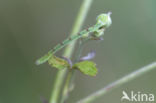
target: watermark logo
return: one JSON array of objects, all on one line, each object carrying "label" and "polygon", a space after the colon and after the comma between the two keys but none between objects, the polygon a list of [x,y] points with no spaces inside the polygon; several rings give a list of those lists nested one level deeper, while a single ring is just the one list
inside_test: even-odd
[{"label": "watermark logo", "polygon": [[122,93],[123,95],[121,99],[121,101],[129,101],[142,102],[153,102],[154,100],[154,94],[149,93],[151,94],[149,94],[138,92],[131,91],[129,95],[127,92],[123,91]]}]

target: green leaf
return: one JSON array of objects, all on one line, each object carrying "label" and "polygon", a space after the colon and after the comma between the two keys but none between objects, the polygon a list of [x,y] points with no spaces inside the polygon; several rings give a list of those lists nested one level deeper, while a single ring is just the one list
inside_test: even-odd
[{"label": "green leaf", "polygon": [[96,64],[94,62],[90,61],[81,61],[83,62],[79,62],[73,65],[75,66],[71,67],[74,69],[74,68],[80,70],[83,74],[91,76],[96,76],[97,72]]},{"label": "green leaf", "polygon": [[69,67],[69,66],[68,62],[63,59],[57,57],[53,55],[48,61],[48,62],[51,66],[56,68],[59,69],[63,69]]}]

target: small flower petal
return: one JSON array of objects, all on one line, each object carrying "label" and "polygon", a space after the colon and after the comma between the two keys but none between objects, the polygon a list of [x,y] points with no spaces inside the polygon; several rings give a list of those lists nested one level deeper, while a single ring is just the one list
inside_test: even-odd
[{"label": "small flower petal", "polygon": [[80,57],[80,61],[89,60],[94,58],[96,54],[96,52],[94,51],[89,52],[86,56],[85,56],[81,58]]}]

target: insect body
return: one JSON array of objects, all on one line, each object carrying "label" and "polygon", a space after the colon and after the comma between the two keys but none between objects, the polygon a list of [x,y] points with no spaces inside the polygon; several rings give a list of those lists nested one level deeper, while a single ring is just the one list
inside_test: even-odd
[{"label": "insect body", "polygon": [[110,16],[111,13],[109,12],[106,14],[100,14],[97,18],[97,23],[93,26],[80,32],[76,35],[74,35],[66,39],[62,42],[59,44],[58,44],[51,50],[45,55],[36,61],[36,63],[37,65],[42,64],[49,60],[52,56],[54,54],[61,49],[73,41],[78,39],[81,38],[89,38],[87,37],[97,38],[101,37],[104,33],[104,30],[110,26],[112,22]]}]

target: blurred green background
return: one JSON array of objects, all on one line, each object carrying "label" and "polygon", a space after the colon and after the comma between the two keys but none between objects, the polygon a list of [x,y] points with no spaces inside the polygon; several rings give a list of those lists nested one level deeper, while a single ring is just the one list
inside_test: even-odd
[{"label": "blurred green background", "polygon": [[[0,103],[41,103],[40,96],[49,99],[57,70],[50,67],[47,63],[39,66],[35,66],[35,60],[47,52],[51,48],[66,38],[70,32],[74,21],[82,1],[83,0],[12,0],[1,0],[0,3]],[[97,55],[94,60],[97,64],[99,74],[95,77],[91,77],[85,76],[79,72],[76,72],[76,85],[75,89],[71,94],[67,103],[72,103],[103,87],[109,83],[135,70],[156,60],[156,10],[156,0],[94,0],[83,27],[83,29],[95,24],[95,17],[101,13],[111,11],[113,23],[111,27],[105,32],[104,41],[100,42],[93,42],[88,44],[84,51],[83,56],[91,50],[96,50]],[[124,90],[128,92],[132,91],[146,93],[151,93],[156,94],[156,69],[114,90],[96,101],[95,103],[121,103],[120,99],[122,95],[122,91]],[[61,51],[56,55],[61,55]]]}]

